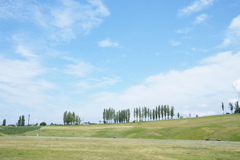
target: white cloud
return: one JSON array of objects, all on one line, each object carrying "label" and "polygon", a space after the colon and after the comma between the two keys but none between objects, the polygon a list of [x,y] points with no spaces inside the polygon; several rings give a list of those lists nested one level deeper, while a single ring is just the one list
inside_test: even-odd
[{"label": "white cloud", "polygon": [[90,79],[83,81],[78,82],[77,85],[79,87],[85,89],[100,88],[102,87],[114,85],[120,81],[120,79],[118,78],[114,78],[104,77],[100,79]]},{"label": "white cloud", "polygon": [[[224,52],[211,57],[209,57],[201,61],[200,65],[198,66],[181,71],[173,70],[165,74],[161,74],[150,76],[144,80],[141,84],[130,87],[121,93],[112,93],[104,92],[97,94],[92,98],[95,100],[91,105],[106,106],[113,106],[119,109],[130,107],[146,106],[153,107],[160,104],[167,104],[175,106],[176,112],[180,112],[180,114],[189,113],[198,113],[200,116],[217,114],[221,112],[219,108],[221,102],[235,96],[235,93],[231,85],[234,80],[239,78],[238,74],[240,69],[239,61],[240,57],[240,53],[234,54],[231,52]],[[187,108],[184,106],[190,106]]]},{"label": "white cloud", "polygon": [[76,34],[80,32],[88,33],[90,30],[101,23],[103,18],[109,15],[110,13],[105,5],[99,0],[88,0],[85,4],[74,0],[62,1],[58,1],[54,0],[50,2],[42,2],[41,4],[33,0],[25,1],[21,0],[17,0],[7,1],[3,0],[5,1],[1,1],[0,12],[0,18],[13,18],[17,20],[22,21],[30,22],[37,25],[42,27],[42,28],[51,39],[59,41],[62,40],[66,40],[75,38]]},{"label": "white cloud", "polygon": [[204,22],[208,17],[208,15],[204,14],[200,14],[202,15],[197,16],[194,23],[197,24]]},{"label": "white cloud", "polygon": [[177,46],[181,45],[181,42],[175,41],[176,40],[171,40],[170,43],[172,46]]},{"label": "white cloud", "polygon": [[184,15],[188,15],[194,12],[196,12],[200,11],[213,4],[214,0],[197,0],[193,2],[193,4],[180,10],[178,14],[181,16]]},{"label": "white cloud", "polygon": [[0,66],[1,70],[0,75],[0,82],[10,83],[15,84],[28,83],[28,82],[31,78],[36,76],[42,73],[43,71],[44,70],[40,67],[38,62],[34,60],[25,61],[17,60],[11,60],[0,57]]},{"label": "white cloud", "polygon": [[234,18],[231,22],[231,23],[228,28],[226,32],[226,34],[225,38],[220,46],[221,47],[226,47],[230,45],[239,45],[240,43],[239,44],[240,40],[240,15],[238,15],[238,16]]},{"label": "white cloud", "polygon": [[176,32],[181,34],[182,33],[188,33],[193,29],[189,28],[182,28],[184,29],[180,29],[176,30]]},{"label": "white cloud", "polygon": [[116,42],[114,42],[109,39],[104,39],[106,40],[103,40],[99,42],[98,41],[98,46],[101,47],[117,47],[118,45],[118,43]]},{"label": "white cloud", "polygon": [[32,55],[31,51],[22,45],[18,45],[17,48],[16,53],[18,53],[25,57],[35,58],[37,56],[33,54]]},{"label": "white cloud", "polygon": [[[53,89],[55,86],[51,83],[50,83],[45,80],[40,78],[43,73],[45,72],[44,68],[40,65],[38,61],[34,59],[22,60],[17,60],[7,59],[3,57],[0,57],[0,96],[3,104],[11,104],[10,106],[17,105],[17,108],[25,107],[39,109],[44,108],[43,104],[49,97],[44,94],[44,90]],[[16,108],[15,112],[17,112]],[[27,48],[24,49],[28,50]]]},{"label": "white cloud", "polygon": [[73,64],[67,65],[67,70],[66,68],[65,73],[78,76],[79,77],[84,77],[95,70],[96,68],[92,65],[88,63],[84,62],[78,62],[77,64]]},{"label": "white cloud", "polygon": [[233,86],[236,91],[240,93],[240,79],[237,80],[233,82]]}]

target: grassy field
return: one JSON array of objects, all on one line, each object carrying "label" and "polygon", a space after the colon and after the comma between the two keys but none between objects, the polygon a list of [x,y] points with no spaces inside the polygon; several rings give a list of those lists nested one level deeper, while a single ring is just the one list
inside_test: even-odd
[{"label": "grassy field", "polygon": [[4,126],[0,127],[0,136],[15,134],[19,134],[28,132],[36,130],[40,128],[39,126],[21,126],[17,127],[11,126]]},{"label": "grassy field", "polygon": [[118,138],[131,138],[154,139],[168,139],[191,140],[202,140],[206,139],[215,140],[219,139],[223,141],[240,141],[240,114],[234,114],[232,115],[225,115],[205,117],[193,118],[182,119],[172,120],[168,120],[149,122],[130,123],[120,124],[111,124],[76,126],[47,126],[35,131],[26,133],[27,136],[36,136],[37,134],[41,136],[47,136],[68,137],[86,137],[107,138],[111,138],[115,136]]},{"label": "grassy field", "polygon": [[[175,159],[220,159],[238,160],[240,156],[240,114],[228,115],[206,117],[182,119],[178,120],[169,120],[149,122],[119,124],[115,124],[76,126],[47,126],[43,127],[39,130],[14,135],[9,133],[3,134],[3,127],[0,129],[2,134],[0,137],[0,160],[7,160],[50,159],[56,159],[60,160],[73,159],[113,159],[117,160],[128,159],[162,159],[166,160]],[[211,141],[204,141],[207,137]],[[215,141],[220,138],[222,141]],[[17,127],[13,129],[21,129]],[[115,136],[118,138],[113,138]]]},{"label": "grassy field", "polygon": [[159,159],[169,160],[172,159],[196,159],[200,160],[211,159],[237,160],[240,156],[240,142],[218,141],[208,141],[186,140],[167,140],[133,139],[122,139],[90,138],[66,137],[41,137],[33,136],[35,137],[17,136],[8,136],[4,137],[0,137],[0,160],[24,160],[33,159],[37,160],[48,159],[48,160],[55,159],[61,160],[72,159],[84,159],[88,160],[95,159],[111,160],[136,159],[140,160]]}]

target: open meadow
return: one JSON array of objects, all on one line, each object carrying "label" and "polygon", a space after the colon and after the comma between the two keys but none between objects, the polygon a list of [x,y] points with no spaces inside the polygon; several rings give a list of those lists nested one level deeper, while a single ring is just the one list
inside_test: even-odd
[{"label": "open meadow", "polygon": [[204,140],[206,139],[215,140],[219,139],[223,141],[240,141],[240,114],[232,114],[230,115],[224,115],[204,117],[194,118],[167,120],[144,122],[133,123],[111,124],[91,125],[71,126],[47,126],[35,131],[26,133],[25,136],[36,136],[37,134],[41,136],[47,136],[70,137],[82,137],[105,138],[111,138],[115,136],[118,138],[131,138],[154,139],[168,139],[191,140]]},{"label": "open meadow", "polygon": [[[18,127],[13,128],[3,127],[0,130],[0,160],[19,159],[65,159],[117,159],[179,159],[226,159],[237,160],[240,156],[240,127],[239,114],[234,115],[225,115],[184,119],[147,122],[116,124],[85,125],[69,126],[45,126],[40,129],[34,128],[35,130],[19,134]],[[205,139],[211,139],[206,142]],[[12,134],[15,130],[16,134]]]},{"label": "open meadow", "polygon": [[56,159],[60,160],[73,159],[116,159],[114,160],[123,159],[162,159],[166,160],[171,159],[226,159],[237,160],[240,156],[240,142],[218,141],[208,141],[186,140],[169,140],[123,139],[92,138],[60,137],[43,137],[9,136],[7,137],[0,137],[0,159],[3,160],[15,159],[13,160],[40,159]]}]

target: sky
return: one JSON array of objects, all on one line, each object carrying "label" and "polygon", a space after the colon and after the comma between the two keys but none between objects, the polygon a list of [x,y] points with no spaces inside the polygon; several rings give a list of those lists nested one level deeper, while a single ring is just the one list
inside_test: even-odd
[{"label": "sky", "polygon": [[221,102],[225,104],[225,113],[230,112],[228,103],[240,100],[240,0],[187,0],[183,1],[169,0],[53,0],[0,0],[0,125],[5,118],[8,124],[16,124],[19,116],[24,115],[27,123],[27,118],[30,114],[30,124],[45,122],[63,124],[63,112],[68,111],[73,111],[85,122],[98,123],[102,118],[103,109],[111,107],[117,110],[130,109],[132,116],[133,108],[144,107],[154,108],[158,105],[164,105],[175,106],[175,115],[179,114],[186,118],[190,114],[194,116],[205,116],[222,114]]}]

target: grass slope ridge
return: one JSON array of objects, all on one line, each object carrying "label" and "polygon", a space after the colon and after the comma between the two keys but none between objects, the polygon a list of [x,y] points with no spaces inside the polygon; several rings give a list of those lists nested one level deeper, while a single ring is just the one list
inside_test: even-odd
[{"label": "grass slope ridge", "polygon": [[131,138],[154,139],[171,139],[194,140],[202,140],[206,139],[215,140],[220,139],[226,141],[240,141],[240,114],[235,114],[231,115],[222,115],[205,117],[181,119],[157,121],[132,123],[118,124],[87,125],[89,126],[48,126],[44,127],[39,131],[35,131],[25,134],[30,136],[38,134],[41,136],[47,136],[70,137],[86,137],[109,138],[115,136],[118,138]]},{"label": "grass slope ridge", "polygon": [[18,127],[8,126],[3,126],[5,127],[0,127],[0,136],[4,135],[17,134],[28,132],[39,129],[41,127],[37,126],[22,126]]}]

